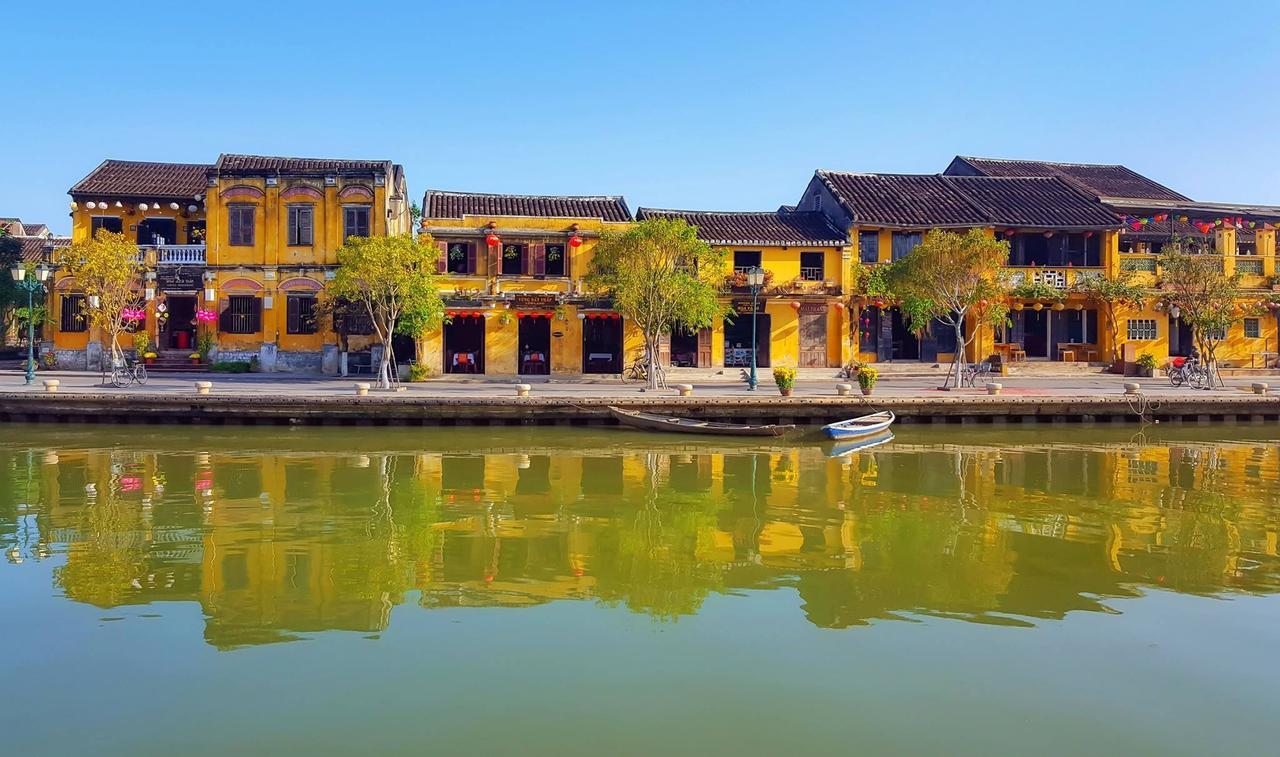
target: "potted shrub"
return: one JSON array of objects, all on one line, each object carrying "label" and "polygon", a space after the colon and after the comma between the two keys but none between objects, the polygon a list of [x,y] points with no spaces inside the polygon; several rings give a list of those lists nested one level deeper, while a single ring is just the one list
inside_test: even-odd
[{"label": "potted shrub", "polygon": [[1140,377],[1153,377],[1156,365],[1156,359],[1149,353],[1143,353],[1137,358],[1136,363],[1137,370]]},{"label": "potted shrub", "polygon": [[132,337],[135,354],[135,358],[140,360],[144,359],[149,350],[150,342],[148,335],[144,332],[135,332]]},{"label": "potted shrub", "polygon": [[146,365],[154,365],[157,358],[157,353],[151,351],[143,352],[144,361]]},{"label": "potted shrub", "polygon": [[797,371],[794,367],[782,366],[778,366],[773,369],[773,376],[776,384],[782,396],[787,397],[791,396],[792,394]]},{"label": "potted shrub", "polygon": [[191,361],[193,365],[200,365],[202,357],[199,352],[191,352],[188,357]]},{"label": "potted shrub", "polygon": [[869,365],[862,365],[858,367],[855,375],[863,396],[871,395],[878,378],[878,371],[873,367]]}]

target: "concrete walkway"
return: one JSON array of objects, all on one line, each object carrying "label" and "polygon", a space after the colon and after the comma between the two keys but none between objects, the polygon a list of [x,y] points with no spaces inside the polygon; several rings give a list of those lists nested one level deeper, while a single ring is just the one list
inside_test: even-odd
[{"label": "concrete walkway", "polygon": [[[194,381],[212,381],[217,395],[297,397],[353,395],[356,381],[375,383],[368,378],[338,378],[283,374],[249,374],[193,373],[153,375],[145,386],[132,386],[119,389],[101,385],[98,373],[58,371],[37,373],[35,385],[26,387],[22,373],[7,371],[0,373],[0,392],[44,392],[43,379],[59,379],[61,393],[117,394],[123,396],[150,394],[194,394]],[[1227,377],[1227,387],[1208,391],[1172,387],[1164,377],[1137,379],[1099,373],[1061,376],[1013,375],[1000,378],[1004,396],[1068,398],[1092,398],[1122,394],[1124,382],[1139,382],[1146,395],[1192,397],[1211,395],[1235,395],[1251,392],[1251,384],[1261,381],[1269,384],[1274,392],[1280,392],[1280,377]],[[484,380],[441,378],[418,384],[404,384],[405,394],[422,399],[433,397],[460,399],[500,398],[514,396],[514,384],[522,381],[532,384],[534,396],[585,398],[631,398],[654,397],[654,393],[642,391],[642,385],[611,380],[528,379]],[[875,396],[924,398],[985,394],[983,387],[940,393],[941,376],[883,376],[875,389]],[[770,375],[764,375],[755,394],[734,377],[693,382],[696,397],[766,398],[779,396]],[[794,397],[834,397],[837,382],[833,370],[828,378],[802,378],[796,382]],[[675,395],[674,390],[659,390],[658,396]],[[374,389],[370,394],[386,394]]]}]

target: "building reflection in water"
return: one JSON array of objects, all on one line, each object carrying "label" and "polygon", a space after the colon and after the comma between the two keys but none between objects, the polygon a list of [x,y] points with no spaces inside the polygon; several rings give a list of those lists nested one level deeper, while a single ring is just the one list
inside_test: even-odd
[{"label": "building reflection in water", "polygon": [[28,445],[0,445],[0,531],[10,569],[54,558],[56,587],[69,599],[105,608],[177,601],[198,602],[206,617],[206,641],[219,648],[288,640],[325,630],[375,632],[387,627],[392,608],[411,602],[426,608],[535,605],[560,601],[591,601],[671,620],[697,612],[710,595],[785,588],[798,594],[798,611],[816,626],[842,628],[890,618],[932,616],[1024,626],[1075,611],[1109,611],[1108,598],[1138,596],[1153,587],[1191,593],[1274,592],[1278,587],[1277,534],[1280,511],[1280,445],[1267,439],[1223,441],[1221,431],[1173,430],[1148,440],[1102,431],[1071,434],[1091,443],[1045,444],[1043,432],[979,433],[912,431],[871,450],[833,458],[823,446],[696,446],[641,434],[557,430],[486,432],[480,446],[444,430],[422,433],[304,431],[281,441],[278,432],[206,432],[199,452],[184,451],[157,430],[105,447],[101,432],[33,429]]}]

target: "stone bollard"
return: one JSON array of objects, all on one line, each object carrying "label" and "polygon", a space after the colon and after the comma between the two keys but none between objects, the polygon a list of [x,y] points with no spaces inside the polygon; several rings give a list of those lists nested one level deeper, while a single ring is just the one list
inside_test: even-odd
[{"label": "stone bollard", "polygon": [[43,380],[44,390],[48,393],[56,393],[60,385],[60,380],[52,379]]},{"label": "stone bollard", "polygon": [[1267,395],[1269,388],[1269,384],[1261,382],[1252,383],[1252,390],[1255,394],[1262,395]]},{"label": "stone bollard", "polygon": [[525,397],[529,396],[532,388],[530,384],[521,383],[516,385],[516,396],[521,397]]},{"label": "stone bollard", "polygon": [[371,384],[366,382],[359,382],[355,384],[356,396],[367,396],[371,387]]},{"label": "stone bollard", "polygon": [[992,382],[986,384],[986,390],[988,395],[999,395],[1003,388],[1001,383],[996,383]]},{"label": "stone bollard", "polygon": [[1129,395],[1135,395],[1140,393],[1141,385],[1138,383],[1133,383],[1127,382],[1123,384],[1124,390],[1124,394]]},{"label": "stone bollard", "polygon": [[676,384],[673,388],[677,391],[679,396],[691,396],[693,393],[693,386],[688,384]]},{"label": "stone bollard", "polygon": [[198,381],[194,383],[197,395],[208,395],[212,387],[212,382],[208,381]]},{"label": "stone bollard", "polygon": [[848,383],[837,383],[836,386],[837,396],[848,396],[853,394],[853,385]]}]

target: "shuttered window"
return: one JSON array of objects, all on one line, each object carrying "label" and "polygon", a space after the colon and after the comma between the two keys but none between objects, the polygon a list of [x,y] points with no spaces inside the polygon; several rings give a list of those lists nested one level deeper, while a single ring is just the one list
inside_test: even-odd
[{"label": "shuttered window", "polygon": [[335,331],[352,336],[372,335],[374,331],[372,320],[369,316],[367,309],[363,304],[341,301],[335,306]]},{"label": "shuttered window", "polygon": [[562,276],[566,275],[565,262],[566,246],[562,244],[549,244],[545,246],[545,275],[550,276]]},{"label": "shuttered window", "polygon": [[893,232],[892,237],[891,258],[895,261],[907,256],[922,242],[922,234],[918,232]]},{"label": "shuttered window", "polygon": [[311,295],[289,295],[286,300],[287,308],[287,334],[317,334],[316,313],[316,298]]},{"label": "shuttered window", "polygon": [[370,233],[370,208],[366,206],[344,206],[344,239],[354,236],[361,237],[367,237]]},{"label": "shuttered window", "polygon": [[253,334],[261,331],[261,322],[262,302],[258,297],[251,295],[233,295],[228,297],[228,307],[221,313],[220,322],[220,330],[225,333],[234,334]]},{"label": "shuttered window", "polygon": [[291,246],[309,246],[313,244],[313,208],[309,205],[292,205],[287,208],[287,244]]},{"label": "shuttered window", "polygon": [[254,225],[255,207],[251,205],[229,205],[228,210],[228,244],[235,246],[254,246]]},{"label": "shuttered window", "polygon": [[879,258],[879,235],[878,231],[861,231],[858,236],[859,256],[860,263],[869,264],[873,264],[878,262]]},{"label": "shuttered window", "polygon": [[448,273],[466,275],[475,273],[475,260],[474,245],[469,242],[450,242],[447,247],[446,269]]},{"label": "shuttered window", "polygon": [[83,332],[87,331],[87,320],[85,316],[85,309],[86,299],[84,295],[78,294],[62,295],[60,307],[60,316],[59,327],[62,332],[71,333]]}]

